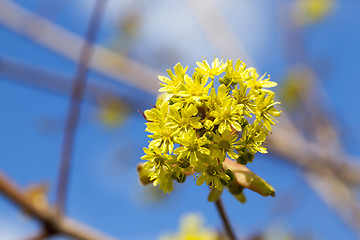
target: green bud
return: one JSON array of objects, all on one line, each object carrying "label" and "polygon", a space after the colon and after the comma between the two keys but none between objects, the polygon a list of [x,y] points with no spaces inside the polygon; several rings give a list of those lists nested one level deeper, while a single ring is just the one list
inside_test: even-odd
[{"label": "green bud", "polygon": [[185,182],[186,178],[186,177],[185,173],[181,172],[177,173],[174,172],[171,177],[173,179],[174,179],[179,183],[181,183]]},{"label": "green bud", "polygon": [[186,178],[186,177],[185,173],[181,172],[180,173],[176,179],[177,182],[181,183],[185,182]]},{"label": "green bud", "polygon": [[238,163],[243,165],[247,165],[246,164],[253,161],[255,156],[255,155],[249,152],[245,152],[242,154],[240,154],[238,159],[237,160]]},{"label": "green bud", "polygon": [[237,163],[244,165],[246,165],[248,163],[246,158],[245,155],[246,154],[239,155],[239,158],[237,159]]},{"label": "green bud", "polygon": [[218,200],[219,200],[220,197],[222,193],[222,191],[220,191],[215,188],[211,188],[210,192],[208,196],[208,201],[210,202],[214,202]]},{"label": "green bud", "polygon": [[251,162],[249,163],[253,162],[255,156],[256,155],[249,152],[246,153],[247,161],[247,162]]},{"label": "green bud", "polygon": [[178,163],[181,168],[186,168],[190,166],[190,162],[189,159],[185,158],[180,158],[182,159],[177,160]]},{"label": "green bud", "polygon": [[151,183],[153,181],[151,181],[149,176],[148,175],[152,172],[144,168],[142,163],[140,164],[138,164],[137,168],[138,176],[139,174],[139,179],[142,185],[146,185]]}]

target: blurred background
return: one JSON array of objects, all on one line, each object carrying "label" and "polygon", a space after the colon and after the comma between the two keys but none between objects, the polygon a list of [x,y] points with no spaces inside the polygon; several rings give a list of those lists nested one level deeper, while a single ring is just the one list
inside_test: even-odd
[{"label": "blurred background", "polygon": [[[80,78],[77,71],[87,64],[86,85],[75,134],[66,204],[66,215],[118,239],[158,239],[164,235],[179,232],[181,217],[193,212],[202,218],[206,228],[222,232],[222,224],[213,203],[207,202],[208,190],[206,186],[198,187],[190,177],[185,184],[175,185],[175,191],[165,196],[156,187],[140,185],[136,169],[148,141],[145,131],[145,120],[140,112],[155,104],[159,86],[157,76],[163,75],[178,62],[189,67],[189,74],[202,58],[212,61],[214,56],[226,59],[240,59],[257,69],[260,74],[267,73],[279,84],[274,90],[284,112],[268,141],[269,155],[257,154],[249,168],[270,183],[276,190],[276,197],[263,197],[246,189],[247,203],[241,204],[227,192],[223,194],[223,202],[236,233],[242,239],[360,239],[360,147],[359,77],[360,61],[360,2],[353,0],[222,0],[145,1],[141,0],[76,0],[0,0],[0,171],[42,206],[53,205],[55,201],[63,146],[64,130],[68,118],[72,83]],[[6,198],[0,194],[0,239],[9,240],[26,239],[38,232],[41,226]],[[79,58],[92,14],[101,1],[105,8],[100,10],[96,37],[90,62],[86,64]],[[69,239],[57,235],[50,239]]]}]

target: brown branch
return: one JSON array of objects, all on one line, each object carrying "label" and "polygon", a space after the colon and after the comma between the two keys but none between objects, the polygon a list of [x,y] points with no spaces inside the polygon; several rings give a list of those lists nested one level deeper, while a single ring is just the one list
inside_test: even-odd
[{"label": "brown branch", "polygon": [[66,196],[68,185],[69,175],[74,142],[75,138],[75,134],[80,113],[80,104],[85,91],[86,81],[86,77],[93,50],[93,46],[92,45],[95,40],[98,30],[103,11],[105,6],[106,0],[97,0],[94,7],[88,27],[85,40],[81,49],[79,58],[79,62],[73,82],[73,85],[70,104],[67,116],[63,141],[63,146],[61,154],[61,162],[57,193],[57,204],[60,212],[64,211]]},{"label": "brown branch", "polygon": [[[32,13],[10,0],[0,0],[0,23],[8,29],[18,34],[28,38],[41,46],[46,48],[73,62],[78,62],[79,50],[82,45],[84,40],[70,31],[44,18]],[[90,63],[90,67],[94,70],[99,72],[117,81],[125,82],[130,85],[136,87],[154,94],[158,92],[158,85],[157,76],[160,72],[145,65],[130,59],[125,56],[116,53],[98,45],[94,45],[94,55]]]},{"label": "brown branch", "polygon": [[41,231],[33,235],[22,239],[23,240],[42,240],[46,239],[51,236],[53,235],[53,233],[49,233],[45,230],[41,230]]},{"label": "brown branch", "polygon": [[[53,93],[67,96],[71,95],[72,77],[64,73],[39,67],[8,57],[0,56],[0,77],[2,77],[6,80],[13,81]],[[144,107],[145,103],[135,98],[130,98],[126,96],[122,96],[114,90],[109,87],[94,83],[93,79],[89,79],[83,98],[83,101],[87,101],[94,105],[105,99],[114,99],[123,102],[128,106],[130,110],[136,111]]]},{"label": "brown branch", "polygon": [[[284,160],[315,172],[325,166],[336,172],[336,175],[348,184],[359,187],[360,185],[360,165],[357,160],[350,157],[344,152],[335,152],[327,146],[324,146],[318,143],[307,140],[290,119],[284,113],[279,120],[280,123],[273,128],[273,132],[268,139],[268,145],[270,154],[276,155],[280,157]],[[338,160],[342,158],[342,162]]]},{"label": "brown branch", "polygon": [[216,208],[221,218],[225,229],[228,236],[230,240],[236,240],[236,237],[234,232],[231,226],[229,221],[222,203],[221,199],[215,201]]},{"label": "brown branch", "polygon": [[[327,148],[315,142],[311,142],[303,137],[292,124],[292,123],[285,118],[283,118],[280,124],[273,129],[273,134],[269,140],[269,147],[271,153],[279,156],[286,161],[301,167],[304,171],[304,178],[310,186],[322,199],[326,204],[330,207],[360,236],[360,213],[359,202],[353,192],[352,187],[359,187],[360,183],[359,178],[359,165],[346,165],[352,162],[346,154],[340,155],[335,155]],[[338,159],[344,159],[343,163],[339,162]]]},{"label": "brown branch", "polygon": [[27,195],[17,186],[0,171],[0,193],[8,199],[12,203],[37,220],[43,225],[47,233],[66,235],[66,236],[81,240],[116,240],[112,237],[108,236],[93,229],[81,223],[68,218],[64,216],[60,217],[54,210],[49,207],[40,209],[33,205],[31,201]]},{"label": "brown branch", "polygon": [[304,173],[305,179],[310,186],[327,205],[337,213],[340,218],[343,222],[351,227],[356,233],[359,238],[360,236],[360,209],[358,201],[355,195],[353,190],[346,184],[337,177],[332,172],[328,171],[324,167],[322,176],[318,173],[315,174],[308,171]]}]

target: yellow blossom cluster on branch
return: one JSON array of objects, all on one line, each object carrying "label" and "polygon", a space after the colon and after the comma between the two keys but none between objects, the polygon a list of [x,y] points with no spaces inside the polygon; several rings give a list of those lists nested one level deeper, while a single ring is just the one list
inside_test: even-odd
[{"label": "yellow blossom cluster on branch", "polygon": [[227,156],[243,166],[252,161],[256,152],[267,153],[264,142],[275,122],[274,117],[278,117],[281,113],[274,106],[280,103],[274,100],[275,93],[268,89],[277,85],[264,74],[261,78],[254,68],[246,66],[244,62],[238,60],[234,63],[231,59],[225,62],[216,58],[210,65],[206,60],[197,63],[197,67],[191,77],[187,73],[187,68],[178,63],[174,68],[174,72],[168,70],[169,77],[159,76],[161,87],[160,92],[165,92],[170,95],[168,99],[158,99],[155,106],[151,109],[144,112],[147,123],[146,131],[150,133],[150,139],[148,147],[144,149],[145,155],[141,158],[146,161],[143,166],[147,175],[156,187],[157,184],[166,193],[173,190],[173,181],[182,182],[186,181],[186,176],[192,174],[197,180],[197,186],[204,183],[220,192],[224,186],[229,186],[235,178],[230,169],[224,170],[223,163]]}]

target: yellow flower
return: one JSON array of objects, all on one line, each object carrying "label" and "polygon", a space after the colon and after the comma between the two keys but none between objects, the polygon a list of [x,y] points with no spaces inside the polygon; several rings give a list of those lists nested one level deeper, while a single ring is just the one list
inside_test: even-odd
[{"label": "yellow flower", "polygon": [[217,59],[219,58],[215,58],[212,63],[210,68],[210,66],[209,63],[205,60],[203,60],[201,64],[201,62],[196,62],[196,64],[200,67],[195,69],[196,71],[197,72],[203,75],[207,75],[211,78],[213,79],[215,75],[216,76],[221,74],[224,72],[227,65],[227,63],[223,63],[222,60]]},{"label": "yellow flower", "polygon": [[182,85],[184,82],[186,77],[189,77],[186,73],[188,67],[184,67],[179,63],[175,65],[174,70],[175,74],[172,73],[171,69],[168,69],[167,71],[170,77],[170,78],[164,76],[160,76],[158,77],[161,82],[163,82],[159,84],[163,87],[159,89],[159,92],[166,92],[170,94],[175,94],[181,89]]},{"label": "yellow flower", "polygon": [[178,233],[169,235],[169,234],[166,235],[161,237],[160,240],[214,240],[218,239],[218,236],[216,232],[210,229],[205,228],[204,225],[204,221],[201,216],[200,216],[196,214],[188,214],[181,219],[181,225],[180,229]]},{"label": "yellow flower", "polygon": [[[185,181],[187,174],[192,174],[197,180],[197,186],[205,183],[219,191],[231,184],[231,173],[224,171],[223,164],[227,155],[239,164],[245,164],[252,161],[256,152],[266,153],[266,149],[264,145],[265,140],[280,113],[274,106],[280,103],[274,101],[274,92],[266,89],[277,85],[268,78],[260,77],[254,68],[247,68],[244,62],[237,60],[235,66],[231,60],[224,63],[216,57],[210,66],[207,61],[197,62],[197,67],[191,77],[186,74],[187,67],[183,68],[179,63],[174,68],[175,74],[168,70],[170,78],[160,77],[162,87],[160,91],[170,94],[169,98],[159,99],[153,109],[144,111],[145,118],[148,122],[146,130],[152,134],[147,137],[152,139],[144,150],[145,154],[142,159],[147,161],[144,165],[144,169],[150,171],[147,175],[155,185],[160,184],[160,188],[166,193],[172,191],[174,180],[181,183]],[[223,78],[217,77],[220,84],[216,91],[214,85],[216,80],[215,76],[224,73]]]}]

